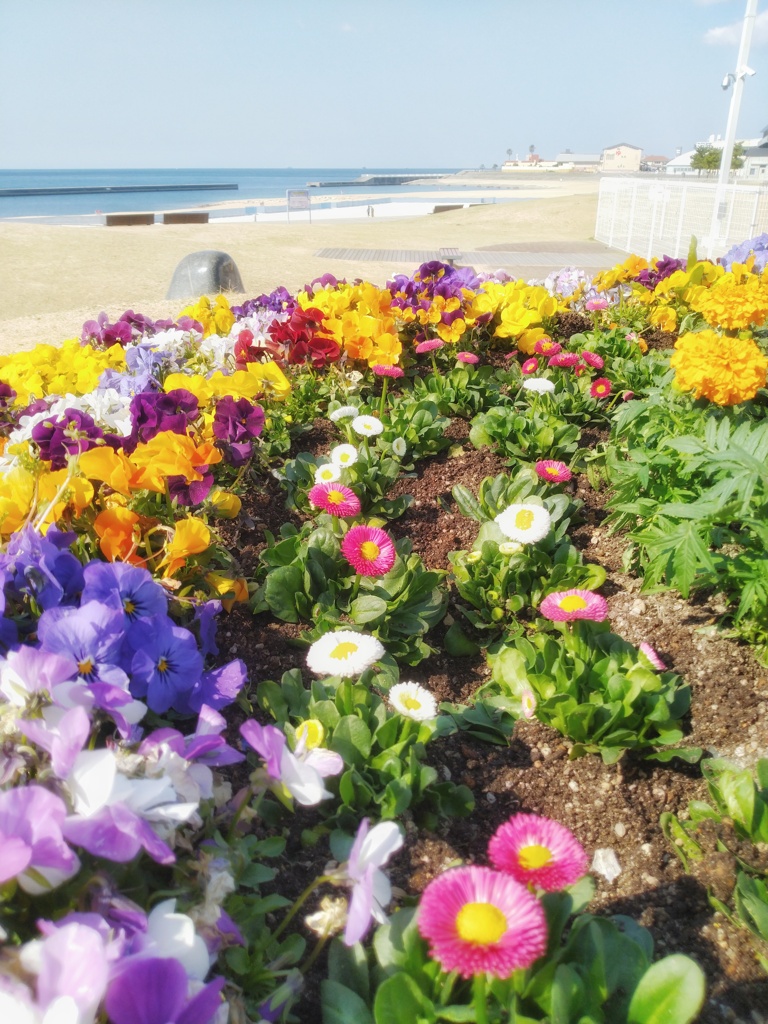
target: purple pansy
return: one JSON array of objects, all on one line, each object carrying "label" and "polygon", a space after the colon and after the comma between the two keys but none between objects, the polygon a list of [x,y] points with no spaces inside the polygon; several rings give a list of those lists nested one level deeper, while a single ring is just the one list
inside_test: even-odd
[{"label": "purple pansy", "polygon": [[198,650],[195,637],[189,630],[175,625],[168,616],[156,615],[149,618],[139,635],[131,633],[131,645],[141,642],[141,647],[134,652],[130,664],[130,691],[134,697],[146,698],[147,705],[154,711],[161,713],[173,707],[178,709],[181,701],[200,680],[203,669],[203,660]]},{"label": "purple pansy", "polygon": [[29,869],[33,869],[53,886],[71,877],[79,869],[79,860],[64,840],[63,829],[67,812],[64,801],[38,784],[30,784],[23,787],[0,792],[0,884],[16,876],[23,890],[37,894],[45,889],[37,879],[24,873]]},{"label": "purple pansy", "polygon": [[186,435],[188,426],[195,420],[198,414],[198,401],[195,395],[185,389],[176,389],[166,393],[142,393],[134,395],[130,408],[132,423],[132,432],[124,441],[124,448],[127,453],[132,453],[139,443],[146,443],[161,432],[167,431]]},{"label": "purple pansy", "polygon": [[168,602],[167,593],[146,569],[120,562],[107,563],[94,561],[86,566],[83,573],[85,583],[81,600],[83,604],[93,600],[122,611],[124,616],[124,629],[129,632],[140,625],[141,620],[157,615],[166,615]]},{"label": "purple pansy", "polygon": [[189,983],[185,970],[177,960],[170,958],[138,958],[129,962],[111,983],[106,995],[105,1008],[112,1024],[209,1024],[221,1004],[220,992],[224,985],[224,978],[216,978],[190,999],[188,995]]},{"label": "purple pansy", "polygon": [[260,406],[254,405],[245,398],[235,399],[231,396],[225,396],[217,402],[212,429],[215,437],[219,440],[229,442],[238,442],[248,441],[259,436],[262,432],[265,419],[264,411]]}]

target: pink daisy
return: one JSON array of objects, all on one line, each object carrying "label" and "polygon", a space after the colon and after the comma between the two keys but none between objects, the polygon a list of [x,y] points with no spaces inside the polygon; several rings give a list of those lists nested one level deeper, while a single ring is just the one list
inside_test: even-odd
[{"label": "pink daisy", "polygon": [[646,642],[641,642],[638,649],[642,652],[654,668],[659,671],[666,671],[667,667],[654,648]]},{"label": "pink daisy", "polygon": [[315,507],[320,508],[334,516],[341,517],[350,517],[359,515],[361,510],[361,503],[356,494],[349,488],[338,483],[329,482],[317,484],[310,490],[308,495],[310,503]]},{"label": "pink daisy", "polygon": [[369,576],[379,576],[388,572],[395,563],[396,553],[393,541],[385,531],[379,528],[359,525],[351,527],[342,540],[341,551],[358,574]]},{"label": "pink daisy", "polygon": [[502,979],[508,978],[516,969],[528,967],[545,952],[547,941],[546,919],[540,901],[509,875],[479,866],[466,866],[450,870],[436,877],[425,889],[420,902],[417,921],[419,932],[429,942],[430,954],[447,973],[455,971],[465,978],[485,972]]},{"label": "pink daisy", "polygon": [[509,874],[519,882],[546,891],[556,891],[571,885],[586,873],[588,860],[584,849],[569,829],[555,821],[535,814],[515,814],[496,831],[489,842],[488,855],[495,868]]},{"label": "pink daisy", "polygon": [[577,366],[580,360],[578,353],[568,352],[559,352],[552,356],[548,360],[548,365],[553,367],[570,368]]},{"label": "pink daisy", "polygon": [[569,481],[572,477],[572,472],[565,463],[557,460],[541,460],[536,463],[534,468],[537,474],[541,479],[556,483]]},{"label": "pink daisy", "polygon": [[535,357],[531,357],[523,362],[521,368],[522,375],[529,375],[537,372],[538,366],[538,361]]},{"label": "pink daisy", "polygon": [[399,367],[391,365],[376,364],[372,368],[374,374],[378,376],[392,378],[399,378],[404,376],[404,371]]},{"label": "pink daisy", "polygon": [[608,301],[604,298],[594,298],[586,301],[585,306],[586,310],[591,311],[600,311],[608,308]]},{"label": "pink daisy", "polygon": [[635,393],[630,390],[623,392],[622,396],[622,400],[626,402],[633,399]]},{"label": "pink daisy", "polygon": [[545,597],[538,608],[541,614],[553,621],[557,622],[584,619],[599,622],[603,621],[607,616],[607,602],[602,596],[587,590],[579,589],[571,589],[566,591],[552,593]]},{"label": "pink daisy", "polygon": [[427,340],[420,342],[415,349],[416,354],[422,354],[440,349],[444,346],[444,342],[438,339],[427,339]]},{"label": "pink daisy", "polygon": [[523,716],[527,719],[532,719],[536,713],[537,701],[535,695],[530,689],[524,689],[521,694],[521,708]]},{"label": "pink daisy", "polygon": [[606,378],[597,378],[592,384],[590,388],[590,393],[593,398],[603,398],[608,396],[611,392],[612,386],[610,381]]},{"label": "pink daisy", "polygon": [[464,351],[456,353],[456,359],[464,363],[473,365],[479,363],[479,357],[472,353]]},{"label": "pink daisy", "polygon": [[537,354],[550,356],[558,354],[562,349],[561,345],[550,338],[546,336],[537,340],[534,346],[534,350]]},{"label": "pink daisy", "polygon": [[604,360],[597,354],[588,350],[583,350],[581,353],[581,359],[589,366],[596,369],[603,369],[604,365]]}]

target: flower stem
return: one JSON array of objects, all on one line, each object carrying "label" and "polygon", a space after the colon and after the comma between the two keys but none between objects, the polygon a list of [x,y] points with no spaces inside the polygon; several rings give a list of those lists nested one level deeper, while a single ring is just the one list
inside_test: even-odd
[{"label": "flower stem", "polygon": [[382,388],[379,406],[379,418],[383,420],[384,414],[388,383],[388,379],[385,375],[382,379]]},{"label": "flower stem", "polygon": [[480,973],[473,976],[473,1000],[476,1024],[488,1024],[486,993],[486,978],[484,973]]},{"label": "flower stem", "polygon": [[315,889],[322,884],[331,881],[330,877],[323,875],[316,878],[303,890],[272,936],[272,940],[277,940],[284,932],[289,923],[295,916]]},{"label": "flower stem", "polygon": [[319,938],[312,951],[304,963],[299,968],[299,970],[304,977],[318,958],[326,945],[330,936],[328,935],[324,935]]}]

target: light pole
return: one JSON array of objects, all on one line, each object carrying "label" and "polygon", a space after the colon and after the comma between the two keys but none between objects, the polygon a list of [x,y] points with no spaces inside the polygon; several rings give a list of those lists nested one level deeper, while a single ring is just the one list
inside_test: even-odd
[{"label": "light pole", "polygon": [[726,215],[725,188],[728,184],[735,141],[739,113],[745,78],[756,73],[747,64],[757,9],[757,0],[747,0],[735,73],[729,73],[723,78],[722,87],[725,91],[732,86],[732,92],[724,142],[722,151],[718,183],[714,198],[713,211],[709,242],[706,255],[711,258],[713,248],[720,236],[721,224]]}]

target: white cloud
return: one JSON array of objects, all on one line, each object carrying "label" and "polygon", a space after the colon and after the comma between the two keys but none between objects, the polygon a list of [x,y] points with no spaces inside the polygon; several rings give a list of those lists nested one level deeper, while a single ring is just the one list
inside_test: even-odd
[{"label": "white cloud", "polygon": [[[704,36],[704,42],[709,45],[726,45],[738,48],[742,32],[742,20],[729,25],[713,28],[707,31]],[[752,39],[752,46],[757,47],[768,44],[768,10],[756,15]]]}]

